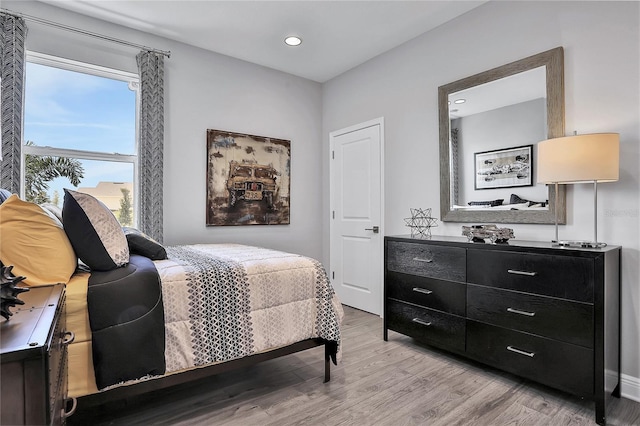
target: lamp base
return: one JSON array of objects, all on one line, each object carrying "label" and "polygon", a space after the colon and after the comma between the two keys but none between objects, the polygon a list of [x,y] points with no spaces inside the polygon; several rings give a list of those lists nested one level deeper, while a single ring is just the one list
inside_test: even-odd
[{"label": "lamp base", "polygon": [[586,241],[552,241],[552,246],[557,247],[568,247],[591,248],[602,248],[607,246],[607,243],[600,242]]}]

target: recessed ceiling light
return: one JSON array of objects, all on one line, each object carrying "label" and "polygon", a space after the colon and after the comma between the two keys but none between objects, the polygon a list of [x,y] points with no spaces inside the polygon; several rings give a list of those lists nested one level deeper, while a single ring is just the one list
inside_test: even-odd
[{"label": "recessed ceiling light", "polygon": [[458,99],[454,101],[454,104],[461,104],[466,102],[466,99]]},{"label": "recessed ceiling light", "polygon": [[302,39],[296,36],[289,36],[284,39],[285,44],[286,44],[290,46],[297,46],[301,44],[302,43]]}]

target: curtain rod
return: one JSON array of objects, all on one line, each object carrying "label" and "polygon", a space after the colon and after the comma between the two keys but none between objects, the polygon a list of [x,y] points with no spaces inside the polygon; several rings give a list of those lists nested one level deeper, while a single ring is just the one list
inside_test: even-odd
[{"label": "curtain rod", "polygon": [[146,46],[107,36],[62,24],[36,17],[20,13],[14,12],[4,8],[0,8],[0,12],[22,18],[27,20],[61,29],[89,36],[111,42],[120,44],[163,55],[170,58],[172,52],[157,49]]}]

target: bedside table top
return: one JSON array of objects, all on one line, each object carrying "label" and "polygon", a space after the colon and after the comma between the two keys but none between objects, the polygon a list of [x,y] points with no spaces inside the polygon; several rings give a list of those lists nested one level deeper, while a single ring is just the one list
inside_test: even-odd
[{"label": "bedside table top", "polygon": [[0,354],[3,363],[12,360],[17,357],[21,358],[28,355],[28,352],[33,351],[39,352],[46,346],[49,339],[53,321],[64,290],[64,284],[58,284],[47,286],[31,287],[30,291],[19,294],[19,299],[26,303],[22,305],[18,305],[12,308],[13,315],[7,320],[0,321]]}]

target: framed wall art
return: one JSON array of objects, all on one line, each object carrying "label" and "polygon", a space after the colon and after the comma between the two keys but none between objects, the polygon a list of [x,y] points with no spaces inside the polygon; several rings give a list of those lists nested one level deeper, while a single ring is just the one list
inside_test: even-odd
[{"label": "framed wall art", "polygon": [[504,149],[480,152],[474,154],[475,180],[475,190],[512,187],[529,186],[533,186],[533,145],[522,146]]},{"label": "framed wall art", "polygon": [[290,223],[290,141],[281,139],[237,133],[227,131],[207,129],[207,175],[206,226],[242,225],[274,225]]}]

